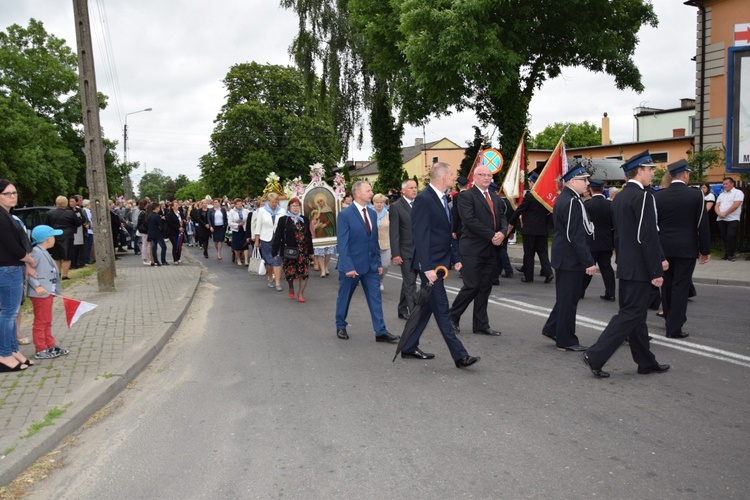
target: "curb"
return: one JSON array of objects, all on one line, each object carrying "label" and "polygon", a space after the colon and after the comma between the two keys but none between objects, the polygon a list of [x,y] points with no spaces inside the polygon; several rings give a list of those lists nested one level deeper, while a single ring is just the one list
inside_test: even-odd
[{"label": "curb", "polygon": [[43,456],[51,452],[67,437],[82,427],[91,416],[109,403],[127,387],[153,360],[160,352],[180,325],[190,306],[202,277],[205,267],[201,266],[186,296],[181,299],[184,303],[184,309],[162,334],[153,340],[151,345],[133,355],[117,367],[119,372],[103,385],[86,393],[77,401],[52,425],[42,429],[28,440],[23,452],[16,455],[12,453],[2,460],[3,469],[0,473],[0,485],[4,486],[10,483]]}]

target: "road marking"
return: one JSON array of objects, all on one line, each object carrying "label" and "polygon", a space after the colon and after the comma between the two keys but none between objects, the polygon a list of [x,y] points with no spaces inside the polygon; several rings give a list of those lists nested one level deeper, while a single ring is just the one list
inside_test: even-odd
[{"label": "road marking", "polygon": [[[748,356],[679,339],[673,339],[665,337],[661,334],[653,334],[649,333],[652,337],[651,343],[670,348],[750,368],[750,356]],[[551,312],[551,308],[537,305],[522,301],[491,295],[488,303],[527,314],[547,318]],[[579,326],[601,331],[607,326],[608,322],[602,321],[578,314],[575,322]],[[460,291],[460,287],[445,286],[447,292],[456,295]],[[388,273],[388,276],[398,279],[402,279],[400,274]]]}]

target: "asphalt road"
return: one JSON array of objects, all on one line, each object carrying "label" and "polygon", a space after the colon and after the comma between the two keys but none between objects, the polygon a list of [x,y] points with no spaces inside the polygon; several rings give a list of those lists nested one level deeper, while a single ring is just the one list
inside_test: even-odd
[{"label": "asphalt road", "polygon": [[[748,340],[750,288],[697,285],[698,295],[689,305],[688,340],[664,339],[663,321],[651,313],[649,323],[657,360],[673,366],[669,373],[639,376],[627,348],[619,349],[606,368],[613,376],[605,380],[593,378],[576,353],[560,353],[539,333],[554,300],[554,285],[505,280],[494,291],[490,311],[491,325],[504,333],[498,338],[470,334],[470,316],[465,317],[461,337],[470,353],[483,359],[467,371],[456,369],[433,321],[423,336],[421,347],[437,356],[429,361],[398,359],[392,364],[394,346],[375,342],[363,293],[356,292],[350,312],[349,341],[337,340],[332,320],[338,279],[335,269],[329,278],[311,277],[305,305],[265,287],[265,279],[250,275],[226,259],[222,262],[200,259],[210,270],[183,324],[155,362],[120,398],[111,415],[84,431],[61,453],[64,466],[36,486],[30,498],[520,498],[749,498],[750,488],[747,459],[750,448],[750,346]],[[579,307],[578,334],[583,344],[593,343],[617,307],[598,298],[604,289],[598,276]],[[400,333],[404,322],[397,319],[398,269],[392,266],[384,294],[385,321],[392,333]],[[461,283],[453,273],[447,285],[457,291]]]}]

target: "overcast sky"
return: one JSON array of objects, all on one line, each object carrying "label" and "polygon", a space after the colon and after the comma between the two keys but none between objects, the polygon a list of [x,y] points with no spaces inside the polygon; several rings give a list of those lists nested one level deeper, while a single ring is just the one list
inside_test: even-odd
[{"label": "overcast sky", "polygon": [[[173,178],[182,173],[194,180],[199,178],[198,159],[209,151],[208,144],[214,120],[224,102],[225,90],[221,82],[231,65],[246,62],[292,65],[287,50],[297,30],[297,18],[293,12],[280,9],[276,0],[224,0],[216,2],[201,0],[183,0],[179,2],[148,0],[115,1],[89,0],[95,49],[98,90],[109,96],[109,107],[100,114],[106,137],[119,140],[118,153],[122,159],[122,137],[125,114],[151,107],[153,111],[128,115],[128,160],[140,162],[141,166],[133,175],[135,186],[146,169],[158,168]],[[538,90],[530,106],[532,135],[555,121],[579,122],[587,120],[600,126],[604,111],[610,116],[612,141],[632,142],[634,129],[633,109],[642,105],[663,109],[679,107],[679,99],[695,96],[695,31],[696,9],[674,0],[653,0],[659,20],[659,28],[643,28],[639,34],[641,42],[635,56],[643,77],[645,92],[617,91],[612,77],[571,68]],[[42,21],[47,31],[63,39],[76,51],[72,0],[16,0],[4,1],[0,14],[0,29],[15,23],[27,26],[31,17]],[[472,113],[462,113],[428,123],[424,128],[425,140],[431,141],[446,137],[462,146],[473,137],[472,125],[479,124]],[[370,140],[366,135],[362,150],[352,150],[348,157],[364,161],[371,156]],[[424,134],[422,128],[408,127],[403,138],[404,145],[410,145]],[[101,34],[106,30],[110,45],[105,48]]]}]

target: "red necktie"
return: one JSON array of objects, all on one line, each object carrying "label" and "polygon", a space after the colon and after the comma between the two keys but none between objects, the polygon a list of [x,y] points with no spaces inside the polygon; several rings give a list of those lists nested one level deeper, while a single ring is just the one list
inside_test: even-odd
[{"label": "red necktie", "polygon": [[495,212],[494,211],[494,206],[488,191],[486,191],[485,194],[486,201],[487,201],[491,211],[493,218],[493,231],[497,228]]},{"label": "red necktie", "polygon": [[371,228],[369,220],[369,216],[368,216],[366,208],[362,208],[366,227],[369,236],[370,233],[371,235]]}]

